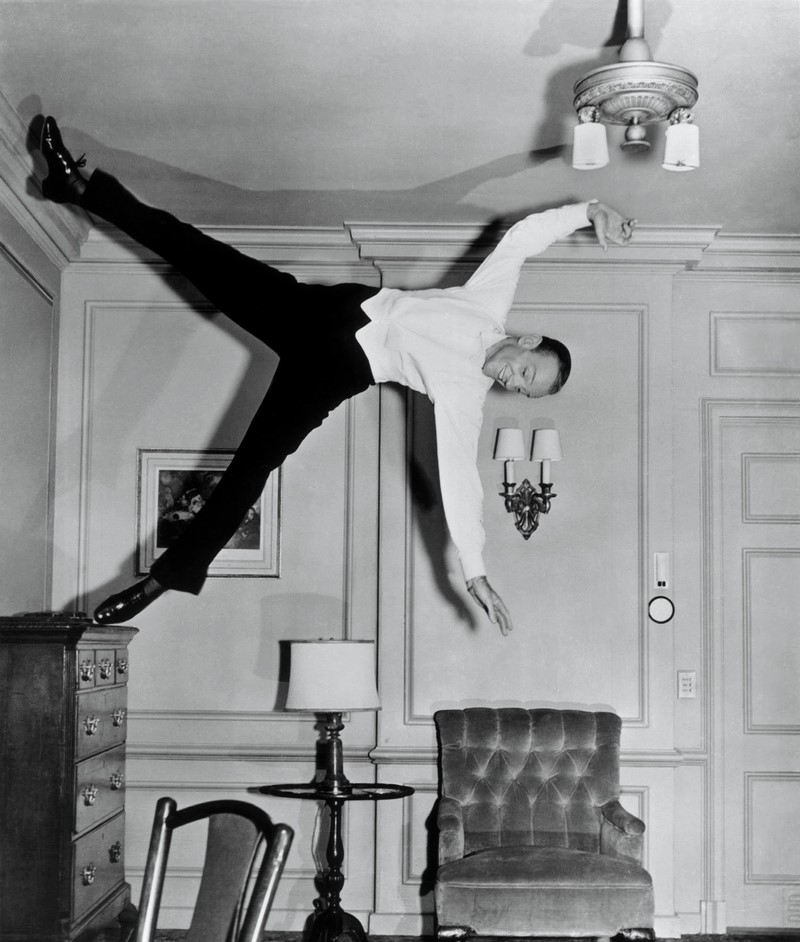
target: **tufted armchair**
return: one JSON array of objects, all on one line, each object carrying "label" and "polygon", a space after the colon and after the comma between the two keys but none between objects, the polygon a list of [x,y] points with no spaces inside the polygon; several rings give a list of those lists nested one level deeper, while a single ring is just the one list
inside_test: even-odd
[{"label": "tufted armchair", "polygon": [[621,719],[613,713],[571,710],[504,708],[472,708],[464,710],[439,710],[435,715],[441,758],[441,791],[438,805],[439,859],[435,889],[438,939],[461,939],[473,934],[495,936],[593,936],[604,939],[623,931],[628,937],[653,939],[654,904],[651,876],[641,867],[644,824],[619,803],[619,750]]}]

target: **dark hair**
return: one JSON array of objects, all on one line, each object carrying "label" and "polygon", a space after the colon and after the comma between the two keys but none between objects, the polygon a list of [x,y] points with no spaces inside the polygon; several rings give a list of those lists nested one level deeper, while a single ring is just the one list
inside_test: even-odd
[{"label": "dark hair", "polygon": [[567,347],[560,341],[544,336],[537,348],[539,352],[551,355],[555,358],[558,364],[558,370],[556,378],[549,391],[549,394],[556,394],[563,386],[569,377],[571,370],[571,356]]}]

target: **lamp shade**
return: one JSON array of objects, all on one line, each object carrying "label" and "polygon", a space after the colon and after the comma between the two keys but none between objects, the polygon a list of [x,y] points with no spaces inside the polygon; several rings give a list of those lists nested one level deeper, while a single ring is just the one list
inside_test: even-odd
[{"label": "lamp shade", "polygon": [[494,460],[523,460],[527,457],[524,442],[523,429],[510,427],[504,427],[497,430],[494,454]]},{"label": "lamp shade", "polygon": [[583,170],[599,169],[607,165],[609,161],[606,130],[604,125],[598,122],[583,122],[575,126],[573,138],[573,160],[572,165],[574,169]]},{"label": "lamp shade", "polygon": [[291,661],[289,685],[285,709],[324,713],[335,713],[381,709],[376,686],[375,659],[375,641],[335,641],[291,641]]},{"label": "lamp shade", "polygon": [[534,430],[531,457],[531,461],[558,461],[562,460],[562,455],[559,430],[545,428]]},{"label": "lamp shade", "polygon": [[662,168],[673,171],[687,171],[697,169],[699,165],[699,128],[695,125],[688,123],[683,122],[670,125],[665,131],[665,148]]}]

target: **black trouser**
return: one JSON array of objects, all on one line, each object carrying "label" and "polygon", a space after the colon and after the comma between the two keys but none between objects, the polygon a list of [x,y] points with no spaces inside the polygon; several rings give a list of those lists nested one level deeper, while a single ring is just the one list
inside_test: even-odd
[{"label": "black trouser", "polygon": [[258,499],[269,475],[336,406],[374,383],[368,361],[354,334],[369,321],[359,305],[379,289],[361,284],[307,285],[212,238],[163,211],[142,204],[113,177],[99,170],[92,174],[81,203],[92,214],[99,215],[166,260],[185,276],[215,307],[275,351],[281,357],[273,379],[230,464],[208,500],[183,533],[154,563],[150,573],[165,587],[198,594],[201,590],[209,564],[230,539],[249,509]]}]

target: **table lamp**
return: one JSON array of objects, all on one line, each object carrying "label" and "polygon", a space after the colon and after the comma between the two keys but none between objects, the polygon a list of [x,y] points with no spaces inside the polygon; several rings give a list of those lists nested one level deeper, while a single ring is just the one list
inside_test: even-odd
[{"label": "table lamp", "polygon": [[339,734],[344,728],[342,713],[381,709],[376,686],[375,641],[361,641],[315,640],[290,642],[290,675],[285,710],[326,714],[325,775],[317,784],[318,792],[329,795],[346,794],[352,787],[343,770],[342,742]]}]

